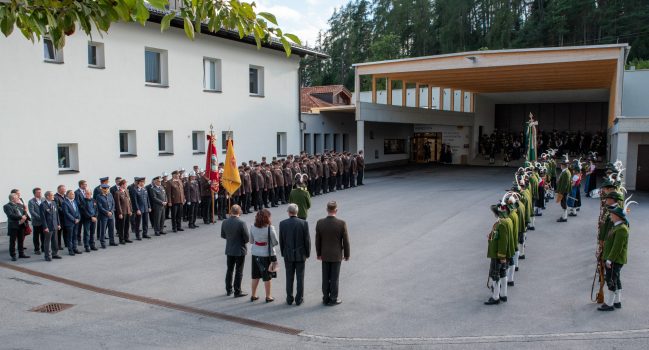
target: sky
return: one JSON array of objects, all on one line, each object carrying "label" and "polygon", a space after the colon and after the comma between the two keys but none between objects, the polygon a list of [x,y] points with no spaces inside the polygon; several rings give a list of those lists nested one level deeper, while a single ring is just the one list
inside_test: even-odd
[{"label": "sky", "polygon": [[297,35],[302,40],[302,44],[308,43],[308,46],[314,47],[317,36],[319,30],[325,31],[328,27],[327,22],[333,13],[334,8],[339,8],[350,0],[256,0],[257,7],[257,11],[262,11],[269,12],[275,15],[277,19],[279,27],[285,32]]}]

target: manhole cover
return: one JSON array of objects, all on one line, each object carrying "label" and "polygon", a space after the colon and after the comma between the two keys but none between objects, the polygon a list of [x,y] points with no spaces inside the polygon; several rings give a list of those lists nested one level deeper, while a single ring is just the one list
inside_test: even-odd
[{"label": "manhole cover", "polygon": [[74,306],[73,304],[55,303],[48,303],[43,305],[35,307],[29,310],[30,311],[34,312],[49,313],[57,313],[61,311],[65,310]]}]

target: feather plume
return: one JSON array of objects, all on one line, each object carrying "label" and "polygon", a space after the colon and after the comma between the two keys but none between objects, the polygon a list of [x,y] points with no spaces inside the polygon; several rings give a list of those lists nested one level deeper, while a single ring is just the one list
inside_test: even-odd
[{"label": "feather plume", "polygon": [[634,204],[639,204],[638,202],[629,200],[634,196],[632,195],[624,201],[624,206],[623,208],[625,213],[629,213],[630,211],[629,207]]}]

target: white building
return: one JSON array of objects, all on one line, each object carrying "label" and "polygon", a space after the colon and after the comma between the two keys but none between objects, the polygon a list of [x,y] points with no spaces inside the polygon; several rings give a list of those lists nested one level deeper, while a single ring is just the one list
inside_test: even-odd
[{"label": "white building", "polygon": [[[238,162],[300,152],[299,111],[299,56],[318,53],[296,46],[288,59],[281,45],[275,43],[258,50],[251,39],[238,40],[238,35],[225,31],[214,34],[198,34],[194,41],[189,40],[181,29],[173,27],[161,34],[159,25],[160,15],[154,14],[146,25],[117,23],[112,26],[108,34],[88,36],[79,32],[67,38],[65,47],[59,52],[54,51],[49,40],[33,44],[16,32],[8,38],[0,37],[0,101],[3,126],[0,130],[1,163],[4,169],[0,174],[1,192],[8,195],[11,188],[20,188],[26,200],[31,198],[31,189],[37,187],[54,191],[59,183],[75,190],[78,180],[86,178],[93,187],[101,176],[122,176],[130,180],[135,176],[152,176],[183,167],[188,169],[195,165],[204,168],[206,135],[213,124],[220,148],[224,132],[232,130]],[[2,212],[0,221],[6,221]]]}]

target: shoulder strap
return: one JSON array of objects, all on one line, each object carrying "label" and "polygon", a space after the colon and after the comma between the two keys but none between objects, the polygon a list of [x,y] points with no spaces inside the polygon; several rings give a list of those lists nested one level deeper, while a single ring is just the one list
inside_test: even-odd
[{"label": "shoulder strap", "polygon": [[268,228],[268,250],[269,258],[271,255],[271,247],[272,243],[271,236],[271,225],[269,225]]}]

